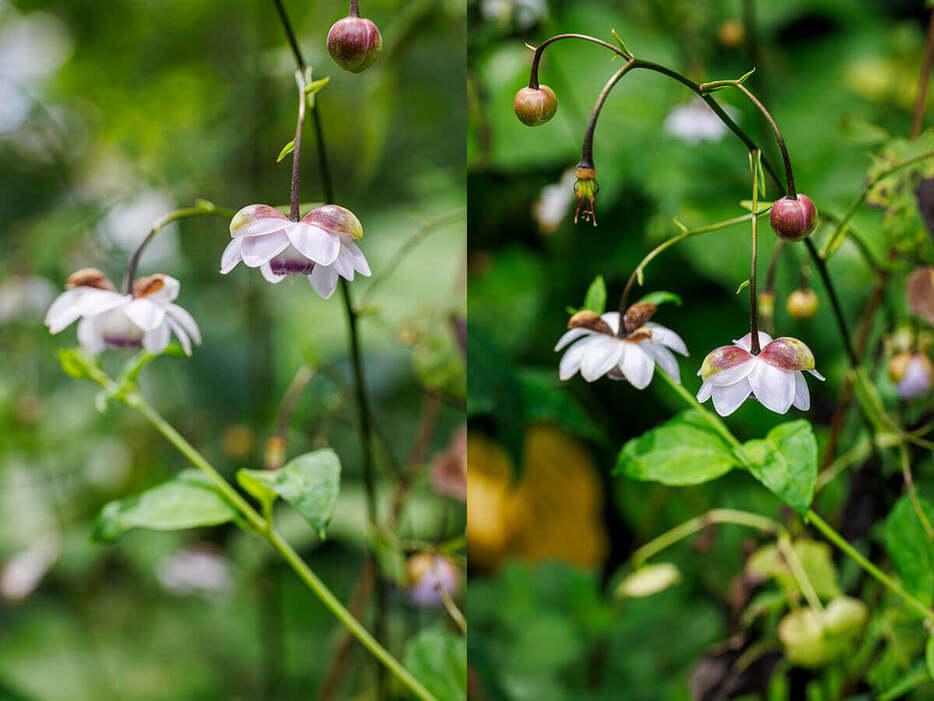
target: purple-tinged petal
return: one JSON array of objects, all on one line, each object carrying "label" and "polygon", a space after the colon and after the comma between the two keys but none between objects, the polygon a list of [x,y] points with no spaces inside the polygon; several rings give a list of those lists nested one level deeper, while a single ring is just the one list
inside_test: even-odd
[{"label": "purple-tinged petal", "polygon": [[623,349],[622,357],[619,361],[619,366],[628,381],[637,389],[644,389],[650,383],[654,373],[655,362],[652,356],[645,352],[641,344],[619,344]]},{"label": "purple-tinged petal", "polygon": [[912,398],[924,395],[931,389],[932,379],[929,364],[925,364],[919,357],[912,357],[907,364],[903,377],[896,385],[897,393],[903,398]]},{"label": "purple-tinged petal", "polygon": [[814,369],[806,371],[816,378],[821,381],[825,381],[826,378],[819,372],[815,369]]},{"label": "purple-tinged petal", "polygon": [[767,408],[777,413],[782,414],[786,413],[794,401],[796,385],[794,372],[782,370],[762,361],[757,361],[753,370],[748,377],[749,384],[757,400]]},{"label": "purple-tinged petal", "polygon": [[807,411],[810,407],[810,399],[808,386],[802,372],[799,371],[794,373],[795,379],[795,391],[793,405],[801,411]]},{"label": "purple-tinged petal", "polygon": [[340,252],[341,247],[340,238],[336,235],[330,233],[319,227],[303,222],[288,225],[286,232],[291,243],[300,253],[316,263],[327,266],[333,264]]},{"label": "purple-tinged petal", "polygon": [[267,263],[289,246],[289,239],[284,230],[278,232],[264,235],[244,237],[242,245],[242,257],[245,264],[249,267],[255,268]]},{"label": "purple-tinged petal", "polygon": [[310,212],[303,218],[302,222],[318,227],[332,234],[344,234],[356,240],[363,238],[363,231],[362,226],[357,217],[349,210],[340,206],[331,204],[317,207]]},{"label": "purple-tinged petal", "polygon": [[190,338],[180,324],[170,317],[167,317],[166,321],[167,321],[169,327],[179,340],[183,350],[187,356],[191,356],[192,352],[192,347]]},{"label": "purple-tinged petal", "polygon": [[[733,343],[748,351],[751,351],[751,333],[747,333],[739,339],[734,339]],[[758,333],[760,345],[760,349],[763,348],[771,342],[772,338],[767,332],[759,331]]]},{"label": "purple-tinged petal", "polygon": [[350,257],[342,246],[338,255],[334,260],[333,265],[338,274],[349,281],[353,281],[354,277],[354,269]]},{"label": "purple-tinged petal", "polygon": [[698,374],[706,381],[716,386],[723,386],[732,384],[746,377],[752,370],[754,357],[744,349],[738,346],[728,345],[719,347],[710,352],[705,358]]},{"label": "purple-tinged petal", "polygon": [[814,356],[806,344],[797,339],[790,337],[781,337],[774,340],[764,347],[757,358],[779,369],[791,372],[805,370],[812,370],[815,366]]},{"label": "purple-tinged petal", "polygon": [[711,395],[715,409],[720,416],[727,416],[733,413],[747,399],[751,392],[750,384],[747,378],[743,379],[731,385],[721,386],[711,385]]},{"label": "purple-tinged petal", "polygon": [[[594,338],[588,345],[581,366],[581,374],[587,382],[592,382],[605,374],[619,362],[623,349],[623,343],[617,339],[609,336],[601,335]],[[624,375],[627,369],[623,368]]]},{"label": "purple-tinged petal", "polygon": [[289,219],[282,212],[268,205],[254,204],[242,208],[233,217],[230,224],[230,233],[232,237],[255,236],[273,233],[283,229],[289,224]]},{"label": "purple-tinged petal", "polygon": [[231,240],[231,242],[226,246],[222,256],[220,273],[226,274],[233,270],[242,259],[241,250],[243,240],[241,236]]}]

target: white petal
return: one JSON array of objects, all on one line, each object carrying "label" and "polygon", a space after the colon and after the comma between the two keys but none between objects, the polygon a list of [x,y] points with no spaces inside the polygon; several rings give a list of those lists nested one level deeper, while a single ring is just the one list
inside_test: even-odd
[{"label": "white petal", "polygon": [[[734,343],[747,351],[751,351],[751,333],[747,333],[739,339],[734,339]],[[772,341],[772,337],[767,333],[763,331],[759,331],[758,333],[760,344],[760,348],[763,348]]]},{"label": "white petal", "polygon": [[157,290],[145,296],[145,299],[164,307],[176,299],[180,289],[180,284],[178,280],[168,275],[164,275],[160,277],[164,285]]},{"label": "white petal", "polygon": [[170,317],[169,316],[166,320],[170,329],[177,337],[186,355],[191,357],[192,351],[191,342],[188,335],[179,323]]},{"label": "white petal", "polygon": [[699,391],[696,398],[701,403],[705,402],[711,397],[712,387],[709,382],[703,382]]},{"label": "white petal", "polygon": [[583,328],[575,328],[567,331],[560,337],[554,349],[556,353],[575,340],[594,333],[591,330]]},{"label": "white petal", "polygon": [[686,345],[681,337],[673,331],[659,324],[649,321],[644,326],[652,331],[652,341],[662,344],[682,355],[687,356],[689,355]]},{"label": "white petal", "polygon": [[231,222],[231,237],[238,237],[264,235],[283,230],[290,222],[286,216],[274,208],[266,205],[248,205],[237,212]]},{"label": "white petal", "polygon": [[795,380],[795,391],[793,405],[797,408],[803,411],[809,410],[810,406],[810,401],[809,390],[805,379],[801,371],[794,372]]},{"label": "white petal", "polygon": [[756,358],[750,357],[749,359],[730,368],[726,369],[704,378],[704,381],[716,386],[726,386],[734,384],[750,375],[757,363]]},{"label": "white petal", "polygon": [[619,365],[627,380],[637,389],[643,389],[650,383],[654,373],[655,360],[638,344],[623,343],[619,345],[626,345]]},{"label": "white petal", "polygon": [[612,311],[610,312],[606,312],[600,316],[611,328],[614,334],[618,333],[619,329],[619,311]]},{"label": "white petal", "polygon": [[820,373],[815,369],[811,370],[808,370],[809,373],[816,378],[821,381],[825,381],[826,378]]},{"label": "white petal", "polygon": [[363,275],[368,277],[372,274],[367,261],[362,251],[354,241],[344,239],[342,242],[343,250],[349,254],[354,269]]},{"label": "white petal", "polygon": [[157,304],[153,303],[148,298],[143,298],[135,299],[126,307],[125,312],[127,316],[135,325],[144,330],[147,331],[157,328],[163,322],[165,315],[165,309]]},{"label": "white petal", "polygon": [[271,267],[269,263],[266,263],[260,266],[260,270],[264,278],[271,283],[276,284],[280,282],[288,276],[284,275],[278,275],[272,272]]},{"label": "white petal", "polygon": [[284,230],[272,234],[244,237],[242,245],[242,257],[245,264],[250,267],[258,267],[266,263],[289,246],[289,239]]},{"label": "white petal", "polygon": [[795,395],[795,373],[782,370],[775,367],[764,361],[757,361],[753,370],[748,377],[749,384],[757,400],[770,410],[780,414],[786,413],[793,403]]},{"label": "white petal", "polygon": [[586,381],[592,382],[605,374],[617,364],[623,351],[623,341],[601,334],[588,343],[581,365],[581,374]]},{"label": "white petal", "polygon": [[173,317],[191,337],[196,344],[201,345],[202,339],[199,328],[193,317],[184,309],[178,305],[174,304],[170,304],[167,309],[168,314]]},{"label": "white petal", "polygon": [[587,346],[591,342],[588,338],[571,346],[564,354],[559,364],[559,379],[565,381],[569,379],[580,370],[582,359]]},{"label": "white petal", "polygon": [[149,353],[158,354],[165,350],[170,340],[170,331],[168,323],[163,323],[151,330],[146,331],[143,337],[143,346]]},{"label": "white petal", "polygon": [[349,281],[353,281],[354,277],[354,270],[351,259],[346,253],[344,249],[341,250],[337,257],[333,262],[333,266],[340,276],[343,277]]},{"label": "white petal", "polygon": [[676,382],[680,383],[680,371],[677,360],[673,353],[664,346],[650,340],[639,342],[639,347],[643,348],[665,372],[670,377]]},{"label": "white petal", "polygon": [[225,249],[222,255],[221,267],[220,272],[226,274],[233,270],[242,259],[241,251],[243,238],[238,237],[232,239]]},{"label": "white petal", "polygon": [[734,384],[725,386],[711,386],[711,395],[713,400],[714,408],[720,416],[727,416],[731,414],[744,402],[751,392],[750,384],[746,377]]},{"label": "white petal", "polygon": [[60,295],[53,303],[48,310],[45,321],[51,333],[56,334],[83,316],[94,316],[127,303],[127,297],[115,292],[87,287],[80,287],[67,290]]},{"label": "white petal", "polygon": [[316,264],[312,272],[308,277],[315,291],[322,297],[326,299],[330,297],[336,288],[338,280],[338,275],[332,266],[327,266]]},{"label": "white petal", "polygon": [[316,263],[327,266],[331,265],[338,256],[341,246],[340,238],[336,234],[331,234],[319,227],[302,222],[296,222],[289,225],[286,230],[289,239],[294,247],[304,255]]},{"label": "white petal", "polygon": [[84,349],[91,353],[96,354],[102,352],[105,348],[105,344],[94,318],[84,318],[79,323],[77,329],[77,337],[80,344]]}]

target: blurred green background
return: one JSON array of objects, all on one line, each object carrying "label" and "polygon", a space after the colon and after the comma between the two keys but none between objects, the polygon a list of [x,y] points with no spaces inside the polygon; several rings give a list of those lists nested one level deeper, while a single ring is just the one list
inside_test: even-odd
[{"label": "blurred green background", "polygon": [[[784,519],[779,502],[740,471],[700,487],[677,489],[609,476],[621,445],[683,409],[683,401],[658,380],[641,393],[624,382],[558,382],[555,343],[596,274],[605,276],[612,310],[632,269],[653,246],[676,233],[674,216],[692,228],[742,215],[739,202],[751,197],[746,148],[731,134],[705,129],[704,111],[683,113],[695,97],[687,88],[654,72],[633,71],[608,98],[596,130],[597,226],[572,223],[574,174],[589,113],[604,82],[620,65],[609,52],[586,42],[562,41],[547,48],[539,79],[556,91],[559,107],[553,121],[533,129],[522,125],[512,112],[513,95],[528,83],[532,47],[555,33],[580,32],[611,42],[614,28],[635,56],[675,68],[698,82],[736,78],[756,66],[748,86],[762,98],[784,131],[799,191],[810,195],[820,209],[840,216],[860,192],[873,154],[891,138],[908,139],[929,16],[923,3],[874,0],[757,0],[598,2],[547,0],[479,0],[469,5],[468,99],[469,285],[469,448],[470,656],[477,699],[685,699],[739,697],[750,688],[726,696],[703,696],[693,674],[711,673],[717,645],[744,630],[731,597],[756,534],[732,526],[663,554],[681,569],[684,581],[659,596],[622,602],[612,599],[614,576],[637,545],[712,507],[735,507]],[[664,305],[653,319],[682,335],[692,355],[680,360],[683,384],[694,393],[700,386],[695,374],[706,352],[748,332],[748,294],[735,292],[749,271],[749,226],[743,225],[693,238],[665,252],[647,268],[643,292],[666,289],[683,297],[683,306]],[[789,318],[785,298],[798,284],[806,251],[795,243],[780,258],[776,281],[776,328],[809,344],[827,383],[810,383],[814,428],[822,449],[847,363],[827,298],[815,271],[810,276],[821,306],[811,320]],[[878,542],[867,536],[903,489],[894,464],[870,465],[821,491],[817,510],[843,516],[843,532],[879,556]],[[869,699],[907,676],[924,642],[915,632],[893,633],[851,693]],[[846,314],[853,328],[869,296],[872,277],[854,245],[846,243],[829,264]],[[767,124],[738,91],[723,90],[715,95],[779,169],[781,160]],[[784,419],[749,401],[727,421],[740,440],[759,436]],[[880,210],[863,206],[853,221],[879,260],[887,246]],[[906,322],[900,284],[895,282],[872,326],[872,350],[882,327]],[[920,243],[898,269],[931,259],[931,245],[915,210],[907,224]],[[796,669],[773,693],[798,698],[812,677]],[[931,459],[919,455],[914,467],[922,495],[934,493]],[[893,398],[892,384],[884,377],[885,354],[873,350],[871,370],[885,399]],[[760,291],[776,238],[767,226],[760,228]],[[838,562],[845,590],[858,584],[852,563]],[[860,425],[852,414],[839,445],[851,447]],[[767,686],[771,667],[749,675]],[[917,699],[934,696],[931,683],[916,689]]]},{"label": "blurred green background", "polygon": [[[251,203],[287,204],[292,160],[274,161],[295,132],[295,67],[272,2],[26,0],[0,3],[0,213],[5,254],[0,265],[0,548],[5,598],[0,598],[0,698],[103,699],[314,698],[326,672],[339,629],[331,615],[258,540],[229,527],[181,533],[135,532],[113,547],[88,543],[91,522],[103,503],[154,485],[187,465],[140,417],[120,405],[101,415],[94,408],[95,387],[66,378],[58,366],[55,349],[76,344],[74,327],[51,338],[41,320],[70,271],[92,265],[119,281],[131,252],[157,218],[200,197],[232,210]],[[367,298],[362,330],[368,383],[385,449],[402,462],[409,454],[425,404],[441,393],[438,418],[423,462],[446,450],[452,433],[463,422],[463,363],[448,319],[464,315],[465,6],[460,0],[365,1],[361,10],[382,29],[383,51],[375,67],[360,76],[342,72],[328,58],[324,42],[330,24],[346,14],[345,2],[284,2],[315,78],[332,77],[318,99],[339,204],[354,210],[364,226],[363,248],[377,277],[407,240],[442,217]],[[227,474],[259,465],[282,393],[303,362],[314,359],[328,368],[299,399],[289,435],[291,456],[329,442],[344,460],[343,490],[327,543],[319,543],[305,523],[283,508],[282,529],[340,598],[347,601],[364,559],[366,526],[354,405],[347,398],[346,328],[339,295],[322,301],[303,279],[273,287],[242,266],[225,278],[216,272],[229,235],[225,218],[201,216],[167,227],[144,254],[138,273],[164,272],[182,280],[179,302],[199,321],[205,342],[190,359],[162,358],[145,371],[141,388],[172,423]],[[399,534],[434,539],[455,535],[464,528],[464,506],[433,493],[424,465],[403,518]],[[390,648],[397,653],[414,629],[446,621],[443,612],[415,610],[399,587],[390,590]],[[372,686],[373,665],[355,648],[339,697],[349,698]],[[321,201],[311,125],[306,129],[302,201]],[[358,302],[371,282],[360,277],[351,287]],[[123,358],[109,350],[103,364],[113,371]]]}]

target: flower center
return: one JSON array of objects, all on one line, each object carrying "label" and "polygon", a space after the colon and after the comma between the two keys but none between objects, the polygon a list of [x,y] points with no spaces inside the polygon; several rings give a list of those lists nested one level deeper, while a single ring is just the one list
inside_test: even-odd
[{"label": "flower center", "polygon": [[303,255],[294,246],[289,245],[283,252],[279,254],[270,261],[270,268],[273,273],[279,275],[306,275],[311,273],[316,263]]}]

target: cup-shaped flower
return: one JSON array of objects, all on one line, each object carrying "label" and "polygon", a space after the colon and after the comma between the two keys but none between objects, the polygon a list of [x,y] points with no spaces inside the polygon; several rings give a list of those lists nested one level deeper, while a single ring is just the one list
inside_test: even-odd
[{"label": "cup-shaped flower", "polygon": [[920,352],[904,351],[892,357],[888,366],[888,371],[890,378],[896,385],[896,392],[901,397],[907,399],[923,396],[930,391],[934,374],[934,368],[927,356]]},{"label": "cup-shaped flower", "polygon": [[675,381],[680,382],[679,366],[672,350],[687,357],[688,353],[683,340],[674,331],[648,320],[654,311],[654,305],[639,302],[627,310],[623,337],[618,336],[619,312],[609,312],[599,315],[592,311],[580,311],[571,318],[568,331],[558,340],[555,351],[560,351],[570,345],[559,363],[559,378],[566,381],[579,371],[586,382],[592,382],[605,375],[617,380],[625,378],[637,389],[644,389],[652,380],[656,363]]},{"label": "cup-shaped flower", "polygon": [[371,20],[358,17],[351,16],[340,19],[333,24],[329,31],[327,39],[327,49],[333,60],[342,68],[350,72],[359,73],[371,66],[377,59],[381,51],[382,41],[379,30]]},{"label": "cup-shaped flower", "polygon": [[231,241],[223,253],[220,273],[227,274],[242,260],[248,267],[259,268],[266,280],[276,284],[289,275],[306,275],[317,293],[326,299],[333,294],[340,276],[352,282],[356,271],[368,277],[371,273],[368,263],[356,242],[363,237],[362,227],[356,216],[345,208],[335,205],[323,205],[311,211],[300,222],[292,222],[278,210],[267,205],[248,205],[236,213],[230,224]]},{"label": "cup-shaped flower", "polygon": [[760,352],[756,356],[751,353],[750,333],[728,345],[716,348],[707,355],[698,374],[704,380],[696,399],[702,403],[711,398],[718,414],[726,416],[732,413],[751,395],[767,408],[779,414],[785,414],[792,405],[803,411],[810,409],[810,395],[802,371],[806,371],[821,380],[825,379],[815,368],[815,361],[811,350],[800,340],[789,337],[771,338],[767,333],[759,331]]},{"label": "cup-shaped flower", "polygon": [[201,344],[201,335],[197,324],[188,312],[174,303],[181,287],[177,279],[161,273],[139,278],[134,283],[130,294],[120,294],[104,273],[92,268],[86,268],[73,273],[66,282],[67,289],[52,303],[44,322],[55,335],[78,320],[77,334],[80,345],[91,353],[99,353],[107,347],[126,348],[142,347],[152,354],[161,353],[167,346],[173,333],[178,339],[185,353],[191,355],[192,340],[195,344]]}]

